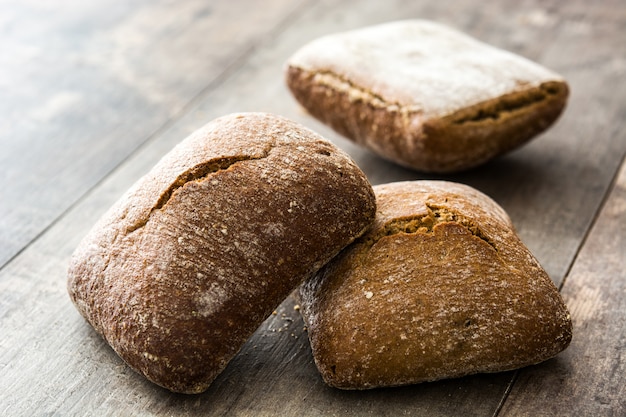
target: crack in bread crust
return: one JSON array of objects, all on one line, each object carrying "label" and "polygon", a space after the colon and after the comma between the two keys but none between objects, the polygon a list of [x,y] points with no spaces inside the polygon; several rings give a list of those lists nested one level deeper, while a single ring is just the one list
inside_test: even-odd
[{"label": "crack in bread crust", "polygon": [[381,239],[385,237],[401,233],[407,234],[424,233],[433,233],[436,225],[444,223],[454,223],[459,225],[466,229],[470,234],[477,237],[487,243],[498,253],[498,249],[493,241],[470,219],[454,211],[443,207],[430,204],[426,204],[428,214],[423,216],[408,217],[391,220],[382,227],[376,234],[361,238],[361,243],[363,243],[368,247],[372,247]]},{"label": "crack in bread crust", "polygon": [[448,116],[452,124],[478,123],[497,120],[517,112],[521,112],[553,97],[563,94],[563,87],[555,83],[545,83],[535,87],[530,87],[505,95],[494,100],[490,100],[482,102]]},{"label": "crack in bread crust", "polygon": [[356,101],[361,100],[375,107],[384,108],[390,111],[397,111],[403,113],[422,113],[422,109],[417,106],[412,106],[390,101],[382,96],[339,75],[330,70],[317,71],[312,72],[302,68],[299,68],[300,71],[310,74],[313,83],[319,84],[340,92],[346,92],[351,101]]},{"label": "crack in bread crust", "polygon": [[175,179],[166,190],[163,191],[156,203],[151,209],[146,217],[131,225],[126,229],[126,233],[129,234],[145,226],[148,222],[154,212],[163,208],[167,203],[175,192],[180,188],[191,182],[205,180],[215,173],[226,170],[241,162],[261,159],[265,158],[269,155],[270,149],[259,156],[235,156],[216,159],[197,165],[184,172]]}]

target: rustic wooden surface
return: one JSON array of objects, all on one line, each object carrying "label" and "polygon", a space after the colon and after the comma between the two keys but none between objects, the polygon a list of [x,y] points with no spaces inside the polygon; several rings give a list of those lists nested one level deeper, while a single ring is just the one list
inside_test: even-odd
[{"label": "rustic wooden surface", "polygon": [[[626,416],[626,326],[626,166],[626,6],[623,1],[470,1],[444,2],[420,1],[329,0],[215,1],[90,1],[0,0],[0,339],[0,416],[106,415],[173,416],[220,415],[258,416],[273,415],[559,416],[564,415]],[[511,372],[475,376],[400,388],[346,393],[326,387],[315,370],[303,323],[291,298],[286,300],[255,334],[206,393],[194,396],[175,395],[151,384],[125,366],[75,311],[64,288],[68,257],[94,222],[124,191],[182,138],[214,117],[237,111],[269,111],[287,116],[316,130],[350,153],[373,183],[425,178],[441,178],[470,184],[491,196],[508,211],[523,241],[535,254],[562,292],[574,320],[574,339],[569,349],[543,364]],[[446,23],[487,42],[531,58],[566,76],[572,91],[567,111],[555,126],[522,149],[470,172],[448,176],[429,176],[392,165],[355,146],[305,114],[286,91],[282,73],[284,62],[300,45],[322,34],[403,18],[424,18]]]}]

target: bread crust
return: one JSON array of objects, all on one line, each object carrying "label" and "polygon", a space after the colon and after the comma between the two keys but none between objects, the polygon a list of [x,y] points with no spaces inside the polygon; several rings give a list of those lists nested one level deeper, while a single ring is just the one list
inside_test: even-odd
[{"label": "bread crust", "polygon": [[413,181],[375,186],[378,208],[376,221],[370,230],[341,253],[301,287],[301,311],[306,322],[316,365],[327,384],[341,389],[362,389],[402,385],[462,376],[475,373],[505,371],[541,362],[554,356],[567,347],[571,339],[572,326],[568,311],[552,281],[517,236],[507,215],[495,202],[471,187],[442,181]]},{"label": "bread crust", "polygon": [[567,83],[558,75],[523,58],[489,46],[443,26],[429,22],[416,20],[395,22],[320,38],[303,47],[289,59],[286,69],[286,81],[295,98],[312,115],[353,141],[396,163],[425,172],[456,172],[474,167],[520,146],[553,124],[565,108],[569,91]]},{"label": "bread crust", "polygon": [[196,393],[204,391],[261,323],[302,280],[310,276],[345,246],[363,233],[373,219],[375,211],[374,194],[364,175],[346,154],[318,135],[284,118],[262,113],[247,113],[226,116],[215,120],[180,143],[126,193],[98,222],[80,244],[71,259],[68,276],[69,294],[80,312],[130,366],[154,382],[175,392]]}]

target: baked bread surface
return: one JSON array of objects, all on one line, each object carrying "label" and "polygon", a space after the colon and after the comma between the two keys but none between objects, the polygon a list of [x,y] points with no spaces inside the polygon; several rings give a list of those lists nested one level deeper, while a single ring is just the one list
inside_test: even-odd
[{"label": "baked bread surface", "polygon": [[568,85],[561,76],[529,60],[478,41],[464,34],[437,23],[420,20],[407,20],[373,26],[319,38],[302,47],[287,62],[287,83],[295,98],[313,115],[347,137],[392,161],[421,171],[452,172],[471,168],[521,145],[550,126],[564,110],[568,94]]},{"label": "baked bread surface", "polygon": [[300,288],[301,310],[307,326],[316,365],[327,385],[345,389],[362,389],[409,384],[480,373],[509,370],[544,361],[566,348],[571,340],[571,323],[569,314],[555,286],[533,256],[518,238],[506,213],[491,199],[471,187],[443,181],[414,181],[375,186],[378,208],[376,221],[370,230],[341,253]]},{"label": "baked bread surface", "polygon": [[246,113],[226,116],[215,120],[180,143],[140,180],[103,216],[79,245],[70,262],[68,282],[69,294],[80,312],[130,366],[154,382],[175,392],[194,393],[204,391],[260,324],[301,281],[310,276],[349,243],[362,234],[374,218],[375,210],[374,194],[365,176],[346,154],[316,134],[284,118],[262,113]]}]

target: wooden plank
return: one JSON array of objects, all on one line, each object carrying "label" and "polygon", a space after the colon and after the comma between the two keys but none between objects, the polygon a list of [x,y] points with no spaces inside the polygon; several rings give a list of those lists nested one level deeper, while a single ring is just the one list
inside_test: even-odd
[{"label": "wooden plank", "polygon": [[210,2],[195,0],[181,2],[161,1],[91,1],[67,0],[60,2],[28,1],[0,1],[0,115],[0,266],[17,253],[75,201],[147,139],[179,114],[201,92],[209,89],[290,14],[303,5],[305,1],[271,0],[259,8],[256,1],[230,1]]},{"label": "wooden plank", "polygon": [[[69,301],[65,289],[66,262],[80,238],[123,191],[186,134],[214,117],[233,111],[262,110],[283,114],[318,130],[349,151],[374,183],[428,177],[389,164],[359,149],[299,111],[284,87],[281,70],[285,59],[304,42],[324,33],[393,19],[420,17],[447,22],[491,43],[523,52],[565,74],[575,91],[568,112],[556,128],[514,154],[471,172],[446,178],[468,183],[488,192],[509,211],[524,240],[545,264],[557,282],[562,280],[609,184],[626,146],[617,129],[623,119],[624,105],[619,98],[624,88],[619,82],[623,73],[622,58],[611,55],[623,48],[618,40],[624,32],[620,13],[608,13],[611,4],[574,2],[548,4],[534,0],[513,7],[505,2],[479,8],[470,0],[458,1],[453,10],[440,2],[418,2],[332,1],[328,0],[292,17],[294,21],[266,43],[216,88],[206,92],[181,118],[152,138],[0,272],[0,395],[0,414],[15,415],[49,414],[142,415],[271,415],[275,414],[330,415],[494,415],[512,379],[512,373],[483,375],[409,387],[360,393],[338,391],[325,387],[316,373],[299,316],[293,311],[293,300],[289,300],[263,325],[205,395],[194,396],[175,395],[158,388],[131,372],[82,320]],[[579,50],[570,45],[599,43],[593,50]],[[603,84],[613,86],[612,96],[607,96]],[[549,369],[551,362],[537,367]],[[600,79],[588,81],[590,75]]]},{"label": "wooden plank", "polygon": [[571,312],[574,328],[574,337],[571,345],[563,354],[542,366],[530,367],[520,372],[499,416],[525,416],[574,414],[584,416],[626,416],[626,361],[622,360],[626,348],[626,248],[626,164],[625,160],[615,185],[564,284],[562,294]]}]

